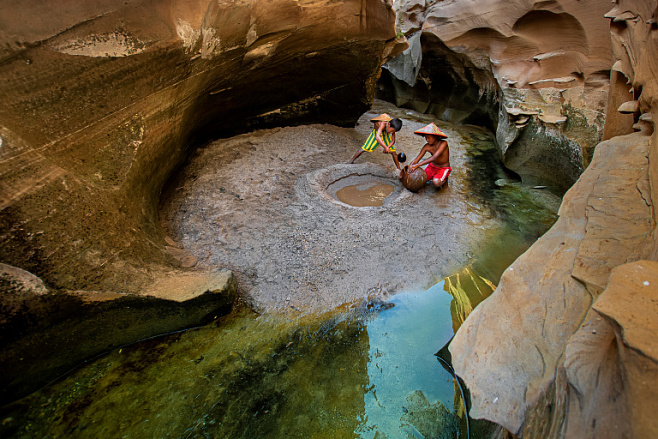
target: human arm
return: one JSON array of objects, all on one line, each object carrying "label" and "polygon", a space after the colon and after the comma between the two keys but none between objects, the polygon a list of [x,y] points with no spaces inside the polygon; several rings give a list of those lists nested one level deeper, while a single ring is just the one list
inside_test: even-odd
[{"label": "human arm", "polygon": [[[412,166],[410,166],[410,170],[412,171],[417,168],[433,162],[443,154],[448,146],[448,143],[445,141],[441,141],[436,151],[432,153],[430,157],[414,165],[414,163],[418,159],[422,157],[420,154],[414,162],[412,162]],[[428,152],[425,147],[429,148],[429,144],[428,146],[427,143],[421,152],[424,156],[424,152]]]},{"label": "human arm", "polygon": [[[388,124],[385,122],[381,122],[383,123],[380,123],[375,135],[375,140],[382,146],[384,150],[383,152],[386,153],[390,153],[390,148],[388,144],[387,146],[382,137],[382,133],[386,128]],[[392,141],[391,144],[392,146],[395,142],[395,133],[393,133],[391,137]]]},{"label": "human arm", "polygon": [[420,166],[418,163],[427,152],[428,144],[425,144],[419,153],[409,165],[409,172],[411,172],[415,169]]},{"label": "human arm", "polygon": [[[390,134],[391,141],[389,145],[388,146],[388,151],[385,152],[395,155],[395,153],[393,149],[392,148],[394,147],[396,140],[396,133],[394,132]],[[396,161],[397,163],[397,159],[395,159]],[[398,168],[399,170],[399,166],[398,164]]]}]

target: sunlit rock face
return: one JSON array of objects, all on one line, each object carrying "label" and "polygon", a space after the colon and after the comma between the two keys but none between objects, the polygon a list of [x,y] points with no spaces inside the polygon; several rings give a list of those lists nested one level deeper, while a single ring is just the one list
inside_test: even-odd
[{"label": "sunlit rock face", "polygon": [[473,403],[471,416],[492,420],[516,435],[527,437],[652,437],[658,435],[658,422],[653,414],[657,408],[658,346],[654,331],[658,285],[658,251],[655,201],[658,196],[658,136],[655,131],[658,59],[658,2],[617,1],[605,14],[610,23],[613,63],[604,138],[609,138],[597,145],[590,165],[565,196],[557,223],[505,272],[496,291],[469,316],[459,330],[451,346],[455,369],[470,389]]},{"label": "sunlit rock face", "polygon": [[163,183],[186,156],[188,146],[209,136],[224,136],[266,125],[318,121],[352,125],[372,101],[380,64],[407,46],[395,41],[394,13],[384,1],[353,1],[329,2],[284,0],[269,1],[132,1],[68,2],[34,0],[0,4],[0,176],[0,261],[34,273],[52,288],[137,292],[161,273],[181,266],[181,262],[168,251],[157,220],[157,201]]},{"label": "sunlit rock face", "polygon": [[[1,395],[3,403],[53,378],[53,369],[63,370],[118,343],[114,331],[132,334],[134,339],[201,322],[214,309],[227,309],[226,298],[212,299],[203,314],[185,311],[194,318],[168,325],[156,317],[150,327],[134,329],[107,324],[107,340],[91,343],[81,330],[65,341],[68,348],[46,354],[33,339],[21,345],[17,337],[47,331],[70,312],[93,326],[96,303],[117,310],[133,299],[156,315],[162,306],[178,310],[192,308],[225,277],[223,273],[192,270],[197,260],[161,232],[157,205],[165,182],[199,142],[267,126],[313,122],[353,125],[372,102],[381,65],[407,46],[396,39],[391,4],[379,0],[326,2],[311,0],[236,1],[196,0],[104,0],[98,1],[14,0],[0,3],[0,255],[1,331],[13,336],[2,340],[1,370],[7,372]],[[23,357],[35,367],[29,370],[10,362]],[[134,295],[156,298],[146,303]],[[21,312],[12,312],[15,303],[22,304]]]},{"label": "sunlit rock face", "polygon": [[594,0],[537,2],[528,0],[450,1],[401,0],[396,3],[399,30],[407,35],[411,47],[401,56],[388,63],[382,79],[382,94],[400,105],[435,114],[445,120],[488,126],[496,132],[506,166],[529,184],[546,184],[558,192],[564,192],[574,183],[591,158],[593,147],[602,139],[608,95],[611,60],[609,21],[603,15],[610,9],[608,4]]}]

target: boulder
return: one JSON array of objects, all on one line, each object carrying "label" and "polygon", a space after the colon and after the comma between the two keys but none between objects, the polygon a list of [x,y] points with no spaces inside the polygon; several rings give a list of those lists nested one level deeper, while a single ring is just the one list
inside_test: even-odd
[{"label": "boulder", "polygon": [[541,122],[538,118],[533,118],[518,132],[517,136],[509,145],[503,157],[504,165],[519,176],[523,183],[531,185],[545,185],[559,193],[565,193],[578,179],[584,168],[583,150],[579,144],[563,135],[559,128],[553,124]]}]

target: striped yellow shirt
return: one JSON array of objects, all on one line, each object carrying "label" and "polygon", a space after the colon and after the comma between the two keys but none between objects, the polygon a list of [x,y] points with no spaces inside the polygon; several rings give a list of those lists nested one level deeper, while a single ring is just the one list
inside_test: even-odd
[{"label": "striped yellow shirt", "polygon": [[[374,128],[362,147],[363,151],[371,152],[375,150],[379,144],[376,139],[376,131]],[[394,146],[390,146],[391,145],[392,139],[390,134],[386,131],[382,131],[381,137],[386,146],[389,146],[391,151],[395,152]]]}]

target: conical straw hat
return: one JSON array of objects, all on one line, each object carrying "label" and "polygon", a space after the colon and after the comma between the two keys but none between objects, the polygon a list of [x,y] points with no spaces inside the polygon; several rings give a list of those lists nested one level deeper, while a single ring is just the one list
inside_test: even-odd
[{"label": "conical straw hat", "polygon": [[386,113],[385,113],[375,117],[377,118],[370,119],[371,122],[375,122],[380,121],[388,122],[392,120],[391,116]]},{"label": "conical straw hat", "polygon": [[448,136],[439,129],[439,127],[433,123],[431,123],[416,131],[413,132],[416,134],[422,135],[429,134],[436,135],[438,136],[447,138]]}]

